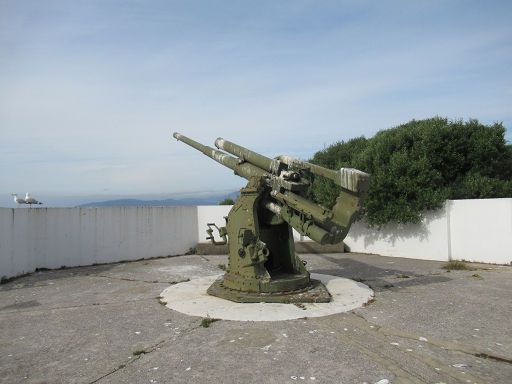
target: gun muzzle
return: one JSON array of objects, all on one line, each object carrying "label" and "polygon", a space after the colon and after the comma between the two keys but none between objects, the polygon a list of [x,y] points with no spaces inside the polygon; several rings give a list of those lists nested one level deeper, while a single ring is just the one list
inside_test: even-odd
[{"label": "gun muzzle", "polygon": [[177,132],[173,133],[174,138],[194,148],[221,164],[233,170],[238,175],[247,179],[254,176],[259,177],[265,176],[267,174],[266,170],[259,167],[250,162],[243,162],[241,158],[237,158],[208,146],[199,143]]}]

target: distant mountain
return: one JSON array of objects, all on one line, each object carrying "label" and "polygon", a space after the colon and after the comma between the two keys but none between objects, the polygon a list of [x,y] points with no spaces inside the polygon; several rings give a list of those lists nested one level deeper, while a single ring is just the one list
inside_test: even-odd
[{"label": "distant mountain", "polygon": [[214,195],[206,197],[195,197],[175,199],[151,200],[129,199],[119,199],[81,204],[79,207],[101,207],[124,206],[180,206],[203,205],[218,205],[219,202],[227,198],[231,198],[234,200],[238,197],[239,193],[238,191],[228,194],[218,195]]}]

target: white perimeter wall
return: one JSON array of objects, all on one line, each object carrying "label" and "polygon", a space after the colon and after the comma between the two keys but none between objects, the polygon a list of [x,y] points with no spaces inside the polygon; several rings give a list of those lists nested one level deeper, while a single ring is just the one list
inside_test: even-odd
[{"label": "white perimeter wall", "polygon": [[512,197],[502,199],[458,200],[448,201],[450,229],[450,258],[494,263],[507,264],[512,262]]},{"label": "white perimeter wall", "polygon": [[381,255],[421,259],[428,260],[439,260],[444,261],[448,260],[448,226],[447,222],[446,209],[444,209],[434,212],[428,212],[421,224],[415,225],[399,225],[395,224],[387,225],[378,230],[368,228],[365,222],[357,222],[353,224],[344,243],[349,247],[352,252],[372,253]]},{"label": "white perimeter wall", "polygon": [[62,266],[77,266],[170,255],[183,254],[197,244],[197,220],[196,207],[104,207],[100,208],[0,208],[0,276],[10,277],[33,271],[37,268],[58,268]]},{"label": "white perimeter wall", "polygon": [[381,255],[434,260],[463,260],[491,263],[507,264],[512,262],[512,198],[495,199],[448,200],[443,210],[427,213],[421,224],[401,226],[395,225],[386,225],[381,230],[369,229],[362,223],[354,223],[345,241],[352,252],[376,253]]},{"label": "white perimeter wall", "polygon": [[[162,256],[183,254],[200,242],[206,242],[206,224],[212,222],[222,227],[231,206],[194,206],[190,207],[121,207],[87,208],[0,208],[0,277],[10,277],[32,271],[36,268],[57,268],[63,266],[76,266]],[[512,261],[512,198],[502,199],[462,200],[448,201],[442,210],[426,214],[422,224],[404,226],[388,225],[379,230],[369,229],[362,223],[355,223],[345,241],[353,252],[372,253],[388,256],[435,260],[463,259],[473,261],[508,264]]]}]

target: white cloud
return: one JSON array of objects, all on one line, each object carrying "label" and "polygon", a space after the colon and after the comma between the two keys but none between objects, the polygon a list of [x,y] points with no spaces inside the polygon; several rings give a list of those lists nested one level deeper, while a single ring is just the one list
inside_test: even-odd
[{"label": "white cloud", "polygon": [[306,158],[329,143],[386,128],[412,119],[441,115],[456,118],[478,118],[486,122],[501,121],[512,125],[510,84],[512,79],[512,30],[507,16],[510,5],[470,7],[458,2],[438,4],[398,3],[394,6],[353,2],[328,4],[321,8],[310,2],[262,3],[250,9],[242,3],[213,9],[206,3],[126,3],[85,2],[75,6],[65,2],[54,2],[44,7],[37,3],[10,4],[0,19],[0,176],[9,189],[21,186],[34,190],[95,193],[107,189],[115,193],[148,193],[238,187],[243,181],[170,136],[176,130],[211,146],[216,137],[222,136],[270,156],[285,153]]}]

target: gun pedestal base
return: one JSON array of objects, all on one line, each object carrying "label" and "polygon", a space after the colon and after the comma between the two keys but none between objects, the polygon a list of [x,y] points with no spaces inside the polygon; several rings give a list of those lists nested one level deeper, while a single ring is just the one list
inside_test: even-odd
[{"label": "gun pedestal base", "polygon": [[214,296],[236,302],[243,303],[261,303],[259,302],[291,304],[296,303],[327,303],[331,301],[331,296],[323,283],[318,280],[309,279],[309,284],[303,289],[291,291],[279,291],[268,293],[262,293],[246,291],[241,291],[229,288],[223,285],[224,277],[217,280],[208,288],[207,293]]},{"label": "gun pedestal base", "polygon": [[265,210],[260,201],[268,196],[268,189],[262,177],[250,177],[247,186],[241,189],[241,194],[228,215],[225,229],[221,228],[222,233],[227,233],[228,238],[229,258],[227,273],[207,291],[211,295],[238,302],[310,303],[317,302],[330,302],[330,294],[320,282],[311,280],[310,275],[303,263],[295,253],[293,235],[291,226],[274,213]]},{"label": "gun pedestal base", "polygon": [[[282,156],[272,159],[220,138],[215,141],[215,146],[228,154],[204,145],[176,132],[172,135],[238,174],[249,181],[243,189],[226,218],[226,226],[220,228],[214,223],[208,223],[208,238],[215,244],[228,244],[229,260],[226,275],[208,289],[208,294],[234,301],[245,302],[306,303],[331,301],[331,295],[320,282],[312,280],[305,266],[295,253],[292,228],[320,244],[336,244],[342,241],[354,219],[369,185],[369,175],[356,169],[344,168],[336,171],[286,156]],[[317,176],[327,178],[342,189],[333,208],[328,209],[308,199],[312,179]],[[223,241],[216,241],[213,234],[215,227]]]}]

